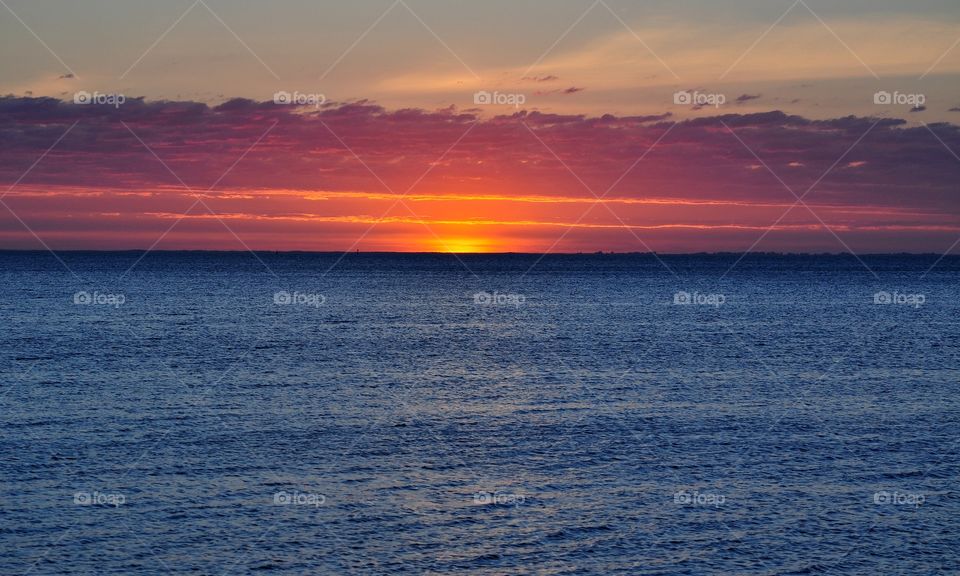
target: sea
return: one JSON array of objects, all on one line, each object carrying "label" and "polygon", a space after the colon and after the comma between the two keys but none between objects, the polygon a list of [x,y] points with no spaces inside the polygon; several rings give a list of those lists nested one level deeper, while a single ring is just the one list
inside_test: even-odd
[{"label": "sea", "polygon": [[0,574],[252,574],[679,575],[960,574],[960,258],[931,255],[623,254],[503,255],[142,252],[0,252]]}]

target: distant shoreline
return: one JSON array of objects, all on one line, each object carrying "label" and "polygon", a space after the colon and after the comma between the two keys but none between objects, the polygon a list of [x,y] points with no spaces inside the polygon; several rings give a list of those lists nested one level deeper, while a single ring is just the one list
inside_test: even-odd
[{"label": "distant shoreline", "polygon": [[546,253],[538,252],[358,252],[327,251],[221,250],[34,250],[0,249],[0,256],[24,256],[34,254],[39,256],[52,254],[68,256],[100,255],[133,256],[152,254],[160,256],[234,256],[254,254],[258,256],[274,257],[313,256],[411,258],[415,257],[486,258],[635,258],[670,259],[703,258],[780,259],[793,258],[816,259],[901,258],[919,259],[930,258],[946,260],[960,258],[960,254],[944,254],[933,252],[883,252],[856,254],[849,252],[550,252]]},{"label": "distant shoreline", "polygon": [[470,257],[523,256],[539,257],[558,256],[590,257],[597,256],[668,257],[818,257],[824,258],[887,257],[960,257],[960,253],[946,255],[934,252],[891,252],[887,253],[813,252],[625,252],[602,251],[590,252],[417,252],[391,251],[288,251],[260,250],[205,250],[201,249],[171,250],[121,249],[113,250],[86,250],[0,249],[0,255],[29,254],[113,254],[123,255],[138,254],[164,254],[168,255],[189,254],[209,254],[240,255],[253,253],[259,255],[329,255],[340,256],[344,255],[369,256],[462,256]]}]

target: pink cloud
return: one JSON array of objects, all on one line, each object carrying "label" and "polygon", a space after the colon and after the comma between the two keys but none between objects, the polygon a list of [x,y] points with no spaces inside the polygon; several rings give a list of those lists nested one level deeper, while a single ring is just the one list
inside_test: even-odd
[{"label": "pink cloud", "polygon": [[[806,199],[834,225],[867,242],[874,227],[888,231],[890,240],[936,248],[960,224],[956,186],[960,164],[943,145],[960,151],[960,130],[950,123],[916,128],[899,119],[845,118],[812,120],[775,111],[674,121],[669,114],[637,117],[565,115],[526,111],[491,118],[456,110],[386,109],[368,100],[300,108],[236,99],[214,107],[194,102],[152,102],[130,98],[121,108],[67,103],[52,99],[0,97],[0,181],[10,187],[72,124],[77,123],[7,198],[13,208],[51,235],[106,227],[120,235],[149,227],[163,229],[162,214],[182,214],[196,201],[179,180],[200,194],[216,183],[210,203],[255,235],[338,226],[353,229],[380,215],[395,194],[412,193],[418,214],[450,226],[471,219],[523,223],[527,231],[573,223],[597,195],[617,199],[616,209],[630,225],[670,240],[672,246],[691,246],[706,238],[698,226],[720,231],[746,246],[796,200],[784,184],[799,196],[816,184]],[[604,208],[596,209],[596,228],[580,227],[569,236],[586,245],[601,243],[613,232],[602,226],[617,224]],[[819,223],[801,210],[784,222],[783,235],[793,243],[799,236],[818,234]],[[187,228],[197,232],[208,224],[195,212]],[[23,233],[15,222],[5,221],[3,235]]]}]

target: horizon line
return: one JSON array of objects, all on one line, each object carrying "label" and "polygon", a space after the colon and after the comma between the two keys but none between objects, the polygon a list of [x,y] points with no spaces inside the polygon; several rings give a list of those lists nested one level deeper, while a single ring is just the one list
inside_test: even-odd
[{"label": "horizon line", "polygon": [[185,254],[189,253],[214,254],[337,255],[452,256],[573,256],[665,256],[669,257],[682,256],[803,256],[854,257],[905,256],[960,257],[960,254],[945,254],[934,252],[868,252],[864,253],[844,252],[733,251],[701,252],[612,251],[544,252],[463,252],[441,251],[365,251],[353,250],[349,251],[337,250],[230,250],[208,249],[70,249],[59,250],[0,248],[0,254],[26,254],[30,253],[47,254],[145,254],[153,253],[168,254]]}]

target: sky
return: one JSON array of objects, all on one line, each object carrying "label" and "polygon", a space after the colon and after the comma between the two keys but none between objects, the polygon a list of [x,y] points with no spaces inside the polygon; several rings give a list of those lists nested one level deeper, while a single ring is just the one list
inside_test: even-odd
[{"label": "sky", "polygon": [[658,1],[614,0],[361,0],[354,2],[207,0],[1,0],[0,22],[0,248],[105,249],[208,249],[505,252],[665,252],[736,251],[839,252],[950,252],[960,238],[960,7],[955,1],[821,0]]}]

